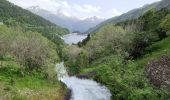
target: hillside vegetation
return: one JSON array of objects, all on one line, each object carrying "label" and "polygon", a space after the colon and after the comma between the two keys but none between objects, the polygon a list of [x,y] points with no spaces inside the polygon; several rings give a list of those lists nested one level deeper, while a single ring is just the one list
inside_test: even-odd
[{"label": "hillside vegetation", "polygon": [[19,28],[11,29],[4,25],[1,25],[0,28],[0,80],[0,84],[2,88],[0,90],[1,91],[0,96],[1,99],[16,99],[14,100],[23,99],[28,99],[28,100],[32,98],[36,100],[38,100],[38,98],[46,98],[46,100],[50,97],[51,99],[62,98],[62,94],[60,94],[65,92],[63,91],[62,93],[62,84],[57,81],[56,80],[55,64],[60,60],[58,55],[56,51],[57,46],[46,38],[44,38],[41,34],[34,32],[24,32]]},{"label": "hillside vegetation", "polygon": [[[170,99],[170,90],[169,69],[170,61],[169,63],[170,51],[170,19],[169,0],[163,0],[150,6],[146,6],[143,10],[138,10],[140,15],[135,18],[124,20],[115,23],[109,22],[99,28],[92,34],[88,35],[88,37],[77,45],[65,45],[58,35],[68,34],[67,29],[61,28],[42,18],[12,4],[5,0],[0,0],[0,20],[5,24],[0,24],[0,99],[19,100],[38,100],[42,99],[49,100],[62,100],[66,90],[65,86],[56,79],[57,74],[55,71],[55,64],[64,59],[65,64],[70,75],[86,75],[107,87],[110,91],[112,95],[111,100],[166,100]],[[163,6],[166,1],[167,5]],[[87,75],[91,73],[94,75]]]},{"label": "hillside vegetation", "polygon": [[[137,19],[123,21],[115,24],[107,24],[100,28],[98,32],[91,34],[89,38],[85,40],[81,43],[78,44],[81,48],[78,55],[73,52],[74,58],[84,59],[83,60],[71,61],[73,60],[68,60],[73,65],[68,68],[73,69],[74,73],[79,74],[87,74],[91,72],[95,72],[96,73],[92,78],[101,83],[107,86],[110,90],[112,94],[112,100],[164,100],[169,99],[170,94],[168,89],[168,85],[161,84],[158,86],[154,84],[152,79],[156,79],[151,76],[147,76],[147,71],[145,70],[146,66],[153,67],[153,66],[146,65],[153,59],[157,60],[164,55],[169,55],[170,51],[169,44],[170,40],[169,33],[170,32],[169,27],[170,22],[169,19],[170,10],[166,9],[157,10],[151,9],[142,16]],[[161,69],[157,68],[154,72],[160,72]],[[162,76],[154,76],[157,77],[164,77]],[[170,62],[164,62],[168,64]],[[154,80],[155,82],[160,80]]]},{"label": "hillside vegetation", "polygon": [[38,100],[42,98],[45,100],[61,100],[65,94],[66,90],[65,86],[57,80],[57,74],[55,71],[55,64],[60,62],[61,50],[64,45],[63,41],[59,37],[59,35],[63,35],[68,33],[68,30],[60,27],[44,19],[39,16],[35,15],[30,12],[12,4],[5,0],[0,0],[0,23],[1,21],[0,28],[0,99],[5,100]]},{"label": "hillside vegetation", "polygon": [[60,35],[68,34],[70,32],[66,29],[62,28],[58,26],[57,26],[49,21],[48,21],[41,17],[32,13],[27,10],[25,10],[13,4],[12,4],[6,0],[1,0],[0,3],[0,22],[2,22],[6,25],[11,27],[20,26],[25,31],[33,31],[41,33],[41,34],[54,42],[59,45],[63,41],[57,36]]}]

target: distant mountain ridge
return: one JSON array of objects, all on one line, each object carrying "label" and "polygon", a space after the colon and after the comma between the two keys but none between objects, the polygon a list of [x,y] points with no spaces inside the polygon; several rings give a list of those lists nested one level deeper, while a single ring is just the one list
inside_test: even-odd
[{"label": "distant mountain ridge", "polygon": [[88,30],[90,28],[95,26],[105,20],[105,19],[97,17],[97,16],[86,18],[81,18],[83,19],[75,18],[77,17],[66,15],[68,14],[63,12],[59,9],[56,13],[56,14],[53,13],[49,11],[43,9],[38,6],[34,6],[27,8],[27,9],[35,14],[36,14],[43,17],[44,18],[56,24],[57,25],[61,26],[65,28],[68,28],[71,32],[75,31],[84,32]]},{"label": "distant mountain ridge", "polygon": [[164,0],[150,4],[144,6],[140,8],[132,10],[117,17],[114,17],[107,20],[98,25],[97,26],[92,28],[85,32],[86,34],[93,33],[97,31],[103,26],[108,23],[113,23],[113,24],[123,21],[133,19],[135,19],[141,16],[146,12],[152,9],[161,10],[159,9],[165,8],[170,9],[170,0]]}]

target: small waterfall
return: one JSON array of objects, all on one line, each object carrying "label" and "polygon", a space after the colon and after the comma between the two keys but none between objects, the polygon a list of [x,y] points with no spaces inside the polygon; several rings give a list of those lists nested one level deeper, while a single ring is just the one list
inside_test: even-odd
[{"label": "small waterfall", "polygon": [[67,72],[64,66],[64,65],[63,61],[62,63],[56,64],[56,69],[58,77],[59,81],[60,80],[67,85],[68,88],[72,90],[72,95],[71,100],[110,100],[111,94],[109,90],[104,86],[102,86],[94,81],[92,80],[84,79],[80,79],[76,77],[69,77]]},{"label": "small waterfall", "polygon": [[64,62],[63,62],[56,64],[56,69],[58,80],[61,80],[62,82],[62,79],[69,77],[69,76],[65,67],[64,66]]}]

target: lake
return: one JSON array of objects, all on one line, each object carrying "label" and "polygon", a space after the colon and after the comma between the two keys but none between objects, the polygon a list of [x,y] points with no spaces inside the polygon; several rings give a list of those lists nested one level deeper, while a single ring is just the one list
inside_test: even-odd
[{"label": "lake", "polygon": [[76,44],[81,41],[85,39],[87,36],[88,35],[83,35],[85,34],[81,35],[77,33],[72,33],[70,34],[64,35],[62,38],[65,42],[66,43],[70,45],[72,44]]}]

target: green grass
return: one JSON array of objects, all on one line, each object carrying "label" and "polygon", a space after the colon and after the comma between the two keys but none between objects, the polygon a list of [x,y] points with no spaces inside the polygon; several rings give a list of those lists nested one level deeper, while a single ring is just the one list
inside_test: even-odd
[{"label": "green grass", "polygon": [[60,100],[64,94],[66,89],[64,85],[58,81],[52,80],[48,80],[44,78],[44,74],[37,72],[36,71],[32,73],[24,72],[24,76],[21,72],[21,69],[18,64],[13,61],[3,61],[2,65],[0,67],[0,99],[4,99],[3,98],[10,100],[10,99],[13,100],[39,100],[40,98],[44,98],[44,100],[53,100],[55,99]]},{"label": "green grass", "polygon": [[149,47],[147,48],[146,49],[145,55],[144,55],[140,58],[135,61],[138,65],[145,66],[143,65],[148,64],[146,63],[150,60],[159,58],[161,55],[170,55],[170,36],[160,41],[155,43]]}]

